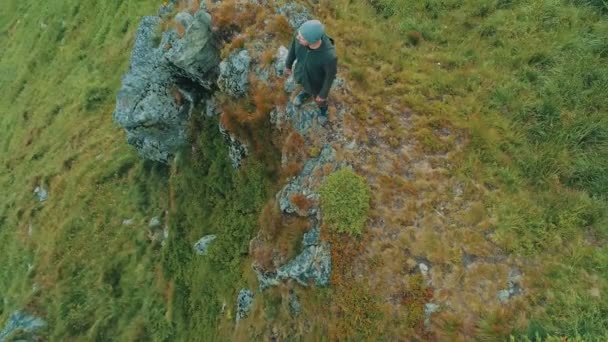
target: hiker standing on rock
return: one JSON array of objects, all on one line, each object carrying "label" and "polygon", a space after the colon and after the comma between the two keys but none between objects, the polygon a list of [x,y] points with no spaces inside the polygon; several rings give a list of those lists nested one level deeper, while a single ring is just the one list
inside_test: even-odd
[{"label": "hiker standing on rock", "polygon": [[327,119],[327,113],[328,105],[327,100],[329,91],[337,73],[337,58],[333,39],[329,37],[325,34],[324,27],[320,21],[316,20],[309,20],[302,24],[292,42],[287,56],[285,73],[288,77],[292,72],[292,67],[296,59],[297,61],[294,73],[294,80],[303,87],[303,90],[299,93],[294,101],[295,106],[299,106],[313,96],[315,101],[319,108],[318,120],[322,125]]}]

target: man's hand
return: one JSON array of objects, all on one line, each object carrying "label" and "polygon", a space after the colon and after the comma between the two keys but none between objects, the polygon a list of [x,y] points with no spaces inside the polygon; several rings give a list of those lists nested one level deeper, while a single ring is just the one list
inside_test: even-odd
[{"label": "man's hand", "polygon": [[324,99],[318,96],[316,96],[315,99],[316,104],[319,106],[323,105],[326,101],[326,99]]},{"label": "man's hand", "polygon": [[289,68],[285,68],[284,71],[284,75],[286,76],[290,76],[292,74],[292,70]]}]

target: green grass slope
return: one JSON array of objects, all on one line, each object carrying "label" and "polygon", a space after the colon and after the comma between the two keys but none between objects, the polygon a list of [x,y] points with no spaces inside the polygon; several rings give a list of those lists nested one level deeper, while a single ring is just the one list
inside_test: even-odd
[{"label": "green grass slope", "polygon": [[[227,163],[225,146],[213,122],[193,122],[190,135],[198,153],[186,148],[171,168],[141,160],[111,120],[115,94],[126,69],[139,17],[154,14],[160,3],[148,1],[102,1],[50,0],[45,2],[4,0],[0,14],[0,269],[0,324],[15,310],[25,308],[50,322],[45,335],[52,340],[230,340],[237,291],[253,284],[246,253],[264,203],[276,190],[276,165],[259,165],[254,158],[237,173]],[[477,325],[474,335],[483,340],[507,339],[511,333],[520,336],[582,336],[586,341],[608,339],[608,204],[608,67],[608,9],[604,1],[432,0],[381,0],[358,2],[322,0],[317,15],[326,19],[339,46],[342,67],[362,103],[380,106],[396,97],[432,122],[449,122],[467,131],[466,153],[455,165],[461,179],[475,179],[494,190],[483,207],[497,217],[493,240],[502,251],[538,263],[539,275],[526,306],[524,328],[502,329],[512,324],[492,315]],[[320,313],[312,330],[325,335],[328,324],[334,336],[345,337],[351,329],[369,337],[384,323],[399,331],[399,322],[381,320],[375,297],[358,286],[351,291],[348,284],[325,291],[305,304],[304,315]],[[201,235],[224,232],[205,259],[192,254],[192,245]],[[261,319],[278,323],[280,295],[271,291],[262,299],[267,306]],[[152,216],[171,228],[164,248],[147,225]],[[443,149],[428,131],[388,133],[415,135],[432,152]],[[328,302],[339,306],[359,324],[344,323],[326,307]],[[42,184],[49,190],[49,199],[39,204],[32,190]],[[447,321],[441,328],[447,337],[459,328]],[[346,256],[339,267],[349,268]],[[376,76],[384,82],[370,82]]]},{"label": "green grass slope", "polygon": [[[81,2],[77,1],[26,2],[9,1],[4,3],[0,19],[2,50],[0,58],[1,91],[0,106],[5,109],[0,120],[1,139],[0,258],[0,321],[4,322],[10,313],[22,308],[46,318],[49,327],[46,333],[52,340],[63,340],[72,336],[92,340],[209,340],[214,336],[219,311],[224,303],[233,312],[238,286],[244,286],[242,262],[256,227],[256,218],[271,186],[268,182],[272,175],[259,165],[244,166],[242,173],[235,172],[227,159],[227,148],[217,128],[217,122],[193,123],[191,128],[192,140],[201,152],[193,156],[186,150],[173,169],[154,163],[141,161],[134,150],[126,144],[124,133],[111,122],[115,91],[119,88],[121,75],[126,72],[135,30],[142,15],[154,14],[160,3],[136,1]],[[207,259],[192,254],[192,246],[202,235],[218,232],[225,233],[215,242]],[[164,250],[157,238],[163,233],[147,227],[151,217],[159,217],[162,225],[172,227]],[[49,199],[40,204],[32,192],[37,185],[43,185],[49,190]]]}]

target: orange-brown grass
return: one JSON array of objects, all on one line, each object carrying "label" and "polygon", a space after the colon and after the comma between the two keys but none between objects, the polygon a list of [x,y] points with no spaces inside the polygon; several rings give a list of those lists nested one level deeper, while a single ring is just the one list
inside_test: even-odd
[{"label": "orange-brown grass", "polygon": [[227,46],[227,47],[223,49],[222,54],[223,56],[227,56],[230,53],[236,50],[238,50],[244,48],[247,38],[244,34],[239,34],[231,40],[231,41]]},{"label": "orange-brown grass", "polygon": [[266,205],[263,209],[258,219],[260,229],[259,232],[260,236],[266,239],[273,239],[277,234],[281,226],[282,218],[279,207],[274,199],[271,199]]},{"label": "orange-brown grass", "polygon": [[302,170],[304,165],[305,164],[299,161],[290,161],[283,165],[281,169],[280,179],[285,180],[286,180],[298,175]]},{"label": "orange-brown grass", "polygon": [[294,157],[303,156],[304,154],[304,149],[305,141],[303,137],[300,133],[296,131],[291,131],[288,135],[283,145],[283,154],[287,157],[291,159],[297,159]]},{"label": "orange-brown grass", "polygon": [[290,197],[290,201],[295,205],[300,212],[306,213],[312,207],[313,203],[307,197],[302,194],[298,193],[295,194],[294,194]]},{"label": "orange-brown grass", "polygon": [[245,3],[237,4],[237,1],[233,0],[227,0],[217,3],[209,5],[208,11],[212,16],[215,25],[221,29],[231,26],[235,26],[241,29],[248,27],[255,23],[258,14],[261,10],[261,7],[250,3]]},{"label": "orange-brown grass", "polygon": [[250,243],[250,253],[256,264],[264,270],[272,270],[278,266],[276,262],[285,262],[295,255],[297,252],[296,248],[303,233],[308,229],[310,224],[307,219],[298,217],[283,217],[274,199],[269,201],[262,211],[259,217],[260,230],[257,237]]},{"label": "orange-brown grass", "polygon": [[298,249],[303,233],[310,229],[310,223],[308,219],[301,217],[286,217],[283,221],[282,229],[276,239],[275,245],[278,252],[283,258],[286,261],[294,257],[299,251]]},{"label": "orange-brown grass", "polygon": [[279,40],[287,41],[291,38],[293,34],[293,30],[289,24],[286,17],[279,15],[275,15],[270,21],[268,31],[276,36]]},{"label": "orange-brown grass", "polygon": [[263,66],[270,66],[274,60],[275,58],[275,54],[273,49],[267,49],[269,50],[265,50],[262,55],[260,61]]}]

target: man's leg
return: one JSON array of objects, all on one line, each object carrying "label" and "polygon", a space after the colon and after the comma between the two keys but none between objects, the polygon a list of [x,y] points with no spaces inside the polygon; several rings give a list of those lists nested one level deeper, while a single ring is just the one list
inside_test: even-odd
[{"label": "man's leg", "polygon": [[328,105],[327,100],[320,104],[319,107],[319,111],[317,116],[318,122],[322,125],[324,125],[328,118],[327,113],[328,109]]},{"label": "man's leg", "polygon": [[299,106],[303,104],[304,102],[312,97],[312,94],[308,93],[304,90],[302,90],[296,97],[293,102],[295,106]]}]

